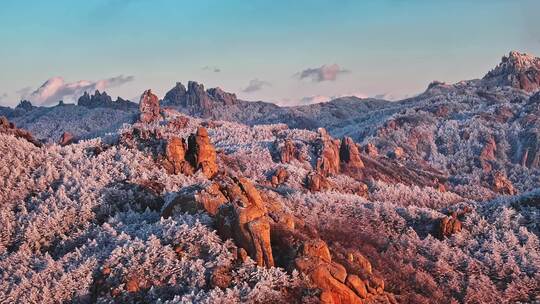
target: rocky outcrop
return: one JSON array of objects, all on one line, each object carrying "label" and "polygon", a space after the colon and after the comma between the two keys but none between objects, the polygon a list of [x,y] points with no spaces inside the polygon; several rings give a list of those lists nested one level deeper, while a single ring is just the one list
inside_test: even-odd
[{"label": "rocky outcrop", "polygon": [[312,192],[317,192],[327,190],[330,188],[330,184],[326,177],[323,175],[315,171],[312,171],[307,175],[305,184],[307,189]]},{"label": "rocky outcrop", "polygon": [[439,239],[443,239],[461,231],[462,230],[462,226],[461,221],[457,218],[457,214],[454,213],[449,216],[443,218],[439,220],[439,222],[436,228],[436,235]]},{"label": "rocky outcrop", "polygon": [[88,108],[110,108],[124,110],[137,109],[137,104],[128,100],[125,100],[119,97],[115,101],[105,92],[100,93],[97,89],[94,94],[90,95],[86,92],[79,98],[77,104]]},{"label": "rocky outcrop", "polygon": [[339,154],[341,163],[341,171],[346,172],[350,174],[357,174],[360,169],[364,168],[364,164],[361,158],[359,148],[353,140],[349,137],[344,137],[341,142],[340,150]]},{"label": "rocky outcrop", "polygon": [[505,195],[515,195],[518,193],[517,192],[510,181],[503,172],[499,171],[498,171],[493,174],[491,178],[492,188],[494,192]]},{"label": "rocky outcrop", "polygon": [[204,117],[208,116],[212,107],[212,101],[210,97],[206,93],[203,85],[193,81],[188,81],[188,89],[187,93],[185,97],[185,107],[191,107],[197,109],[202,112],[203,116]]},{"label": "rocky outcrop", "polygon": [[168,121],[167,124],[169,126],[176,130],[180,130],[184,128],[188,125],[190,120],[186,117],[184,116],[181,116],[177,117]]},{"label": "rocky outcrop", "polygon": [[473,210],[467,206],[463,208],[449,212],[447,216],[438,220],[434,228],[434,234],[438,239],[443,239],[461,231],[462,229],[462,222],[465,218],[465,216]]},{"label": "rocky outcrop", "polygon": [[143,123],[149,123],[159,121],[161,117],[160,112],[160,106],[158,97],[149,90],[146,90],[142,95],[139,103],[139,107],[140,115],[139,120]]},{"label": "rocky outcrop", "polygon": [[285,168],[283,167],[279,167],[272,175],[270,179],[271,183],[273,187],[277,187],[282,184],[288,179],[289,175],[289,174]]},{"label": "rocky outcrop", "polygon": [[395,160],[399,160],[403,158],[404,158],[405,154],[404,149],[401,147],[395,147],[393,150],[388,153],[388,157]]},{"label": "rocky outcrop", "polygon": [[236,103],[237,99],[236,94],[223,91],[221,88],[217,87],[215,88],[211,88],[207,90],[208,95],[214,100],[219,102],[225,105],[232,105]]},{"label": "rocky outcrop", "polygon": [[167,136],[162,133],[159,128],[134,127],[131,132],[125,132],[121,134],[119,142],[123,145],[127,147],[144,151],[153,155],[155,161],[159,164],[170,174],[179,174],[190,175],[199,171],[207,178],[210,179],[214,177],[218,171],[217,158],[217,154],[208,134],[207,129],[203,127],[199,127],[196,132],[191,134],[188,138],[187,145],[184,139],[177,136]]},{"label": "rocky outcrop", "polygon": [[224,105],[229,106],[237,103],[237,98],[235,94],[226,92],[219,88],[212,88],[205,91],[203,84],[200,84],[194,81],[189,81],[187,90],[183,83],[177,82],[174,88],[167,92],[164,99],[165,105],[180,106],[189,109],[191,114],[200,114],[204,117],[210,116],[213,108],[217,105]]},{"label": "rocky outcrop", "polygon": [[510,86],[530,92],[540,89],[540,58],[514,51],[512,51],[508,56],[504,56],[501,63],[494,69],[488,73],[486,75],[483,79],[487,83],[499,86]]},{"label": "rocky outcrop", "polygon": [[270,222],[264,202],[259,192],[247,178],[235,177],[223,174],[217,177],[216,181],[205,187],[197,186],[186,187],[172,197],[164,206],[161,212],[162,217],[170,217],[175,209],[185,212],[195,213],[200,210],[205,211],[216,218],[216,227],[219,235],[224,239],[233,239],[238,246],[244,249],[259,266],[272,267],[274,263],[270,239]]},{"label": "rocky outcrop", "polygon": [[27,111],[30,111],[37,107],[33,106],[31,102],[27,100],[21,100],[19,104],[15,107],[15,109]]},{"label": "rocky outcrop", "polygon": [[267,215],[265,205],[258,191],[248,179],[224,176],[221,179],[221,190],[227,198],[229,203],[222,206],[219,210],[216,218],[217,224],[217,229],[220,235],[225,238],[232,238],[241,247],[245,249],[248,253],[256,262],[260,266],[273,267],[274,263],[270,239],[270,220]]},{"label": "rocky outcrop", "polygon": [[6,117],[2,116],[0,116],[0,133],[12,135],[18,138],[22,138],[33,144],[38,147],[42,146],[41,142],[34,138],[32,134],[29,131],[22,129],[17,128],[14,123],[10,122]]},{"label": "rocky outcrop", "polygon": [[319,137],[315,143],[315,153],[318,157],[315,166],[315,172],[310,172],[306,177],[306,187],[311,191],[319,191],[329,189],[330,183],[327,178],[339,174],[344,174],[355,179],[360,185],[352,184],[348,187],[341,187],[340,191],[357,194],[367,198],[368,194],[367,183],[370,179],[379,180],[389,183],[401,183],[410,185],[427,186],[445,191],[444,183],[448,179],[444,174],[430,167],[426,164],[420,164],[416,161],[409,165],[406,161],[403,148],[397,147],[389,153],[389,157],[380,157],[377,148],[372,144],[366,144],[365,153],[360,153],[361,149],[354,142],[351,138],[346,137],[340,142],[330,137],[322,127],[319,131]]},{"label": "rocky outcrop", "polygon": [[167,140],[165,148],[165,158],[162,164],[166,171],[170,174],[180,174],[189,175],[193,174],[194,168],[186,160],[186,152],[187,146],[184,140],[175,136],[173,136]]},{"label": "rocky outcrop", "polygon": [[201,170],[204,175],[208,178],[212,177],[217,173],[218,169],[216,161],[217,157],[216,151],[214,147],[211,143],[207,130],[203,127],[199,127],[196,133],[189,136],[188,141],[188,150],[186,156],[186,161],[187,159],[195,170]]},{"label": "rocky outcrop", "polygon": [[210,179],[218,172],[217,159],[217,153],[209,138],[207,130],[203,127],[199,127],[195,133],[191,134],[188,138],[188,143],[186,144],[185,140],[176,136],[172,136],[166,140],[161,140],[163,148],[163,152],[156,152],[160,155],[162,167],[170,174],[179,174],[190,175],[200,170],[203,175]]},{"label": "rocky outcrop", "polygon": [[205,187],[197,186],[188,187],[184,188],[167,201],[161,211],[161,216],[167,218],[171,216],[176,208],[177,209],[182,212],[195,213],[198,211],[205,211],[213,216],[217,215],[220,207],[228,202],[227,198],[223,194],[220,190],[220,185],[214,182]]},{"label": "rocky outcrop", "polygon": [[335,258],[324,240],[314,238],[303,241],[294,262],[295,268],[307,276],[317,288],[321,290],[320,299],[321,303],[364,303],[363,300],[381,300],[387,303],[393,303],[396,301],[391,294],[385,294],[384,290],[385,286],[383,279],[373,273],[371,264],[361,253],[356,250],[346,250],[343,252],[336,252]]},{"label": "rocky outcrop", "polygon": [[74,142],[75,140],[74,135],[68,132],[64,132],[61,136],[58,143],[60,144],[58,145],[64,146],[68,145]]},{"label": "rocky outcrop", "polygon": [[279,161],[282,163],[289,163],[294,159],[298,159],[298,151],[295,145],[291,139],[287,139],[282,141],[278,140],[275,143],[276,147],[277,145],[278,155]]},{"label": "rocky outcrop", "polygon": [[319,157],[316,163],[316,171],[325,177],[335,175],[340,172],[340,145],[339,141],[334,139],[329,136],[325,129],[321,128],[318,130],[319,134],[319,139],[317,143],[317,148]]},{"label": "rocky outcrop", "polygon": [[[254,186],[248,179],[227,174],[219,174],[212,183],[205,186],[192,186],[183,189],[167,202],[162,210],[162,216],[168,217],[176,210],[194,213],[202,209],[214,217],[218,234],[224,239],[232,239],[239,248],[237,254],[239,262],[245,262],[248,254],[260,266],[270,267],[275,266],[298,270],[309,278],[315,288],[320,290],[319,300],[323,303],[362,303],[366,299],[385,301],[394,298],[384,291],[384,281],[373,273],[371,263],[358,251],[352,250],[336,252],[336,256],[342,258],[336,260],[326,242],[319,238],[314,227],[305,226],[302,221],[287,212],[279,202],[273,201]],[[213,286],[225,287],[230,285],[230,270],[217,267],[212,273],[210,281]]]},{"label": "rocky outcrop", "polygon": [[164,104],[171,105],[181,105],[185,106],[186,104],[186,97],[187,91],[185,87],[181,82],[177,82],[174,87],[165,94],[163,101]]},{"label": "rocky outcrop", "polygon": [[540,133],[537,128],[531,128],[528,130],[523,131],[520,135],[520,140],[517,158],[520,164],[525,167],[530,168],[540,168]]},{"label": "rocky outcrop", "polygon": [[495,140],[492,136],[489,136],[486,141],[482,150],[479,158],[482,169],[486,174],[492,170],[492,162],[496,160],[496,156],[497,146]]},{"label": "rocky outcrop", "polygon": [[379,153],[377,148],[374,144],[370,143],[368,143],[365,147],[365,151],[367,155],[373,158],[375,158],[379,156]]}]

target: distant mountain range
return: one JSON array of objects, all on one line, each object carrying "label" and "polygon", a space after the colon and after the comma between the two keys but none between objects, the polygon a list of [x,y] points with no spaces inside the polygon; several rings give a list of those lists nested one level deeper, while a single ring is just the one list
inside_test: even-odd
[{"label": "distant mountain range", "polygon": [[[322,127],[327,128],[331,134],[339,137],[347,135],[359,140],[373,134],[373,126],[379,124],[392,115],[410,108],[426,106],[436,100],[458,101],[471,95],[483,101],[491,102],[519,98],[536,91],[540,88],[540,58],[513,51],[509,55],[504,57],[499,65],[479,80],[463,81],[453,85],[434,81],[425,92],[415,97],[393,102],[374,98],[342,97],[327,102],[308,105],[285,107],[262,101],[246,101],[238,99],[235,94],[226,92],[219,88],[212,88],[205,90],[204,85],[193,81],[188,82],[187,88],[181,83],[177,83],[161,100],[162,107],[168,107],[189,115],[208,119],[238,122],[249,125],[284,123],[290,127],[313,130]],[[52,107],[36,107],[24,99],[16,108],[0,107],[0,115],[5,116],[20,127],[30,130],[38,138],[55,140],[64,132],[69,132],[80,138],[88,138],[115,130],[123,124],[133,122],[136,116],[138,104],[118,97],[115,101],[105,92],[96,91],[91,95],[85,92],[74,105],[60,103]]]}]

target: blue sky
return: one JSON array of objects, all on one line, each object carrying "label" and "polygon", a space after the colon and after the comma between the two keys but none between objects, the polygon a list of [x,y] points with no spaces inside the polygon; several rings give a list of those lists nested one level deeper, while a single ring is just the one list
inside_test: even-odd
[{"label": "blue sky", "polygon": [[[98,81],[113,95],[132,99],[149,87],[161,96],[178,81],[197,80],[209,87],[219,86],[248,100],[264,100],[289,104],[298,103],[303,97],[352,95],[369,96],[387,94],[399,97],[420,92],[434,79],[450,82],[480,77],[497,64],[501,56],[513,49],[540,55],[540,2],[536,0],[373,0],[369,1],[335,0],[276,0],[272,1],[206,0],[188,1],[156,0],[152,1],[136,0],[37,1],[3,0],[0,15],[0,104],[11,105],[52,77],[60,76],[66,84],[87,80],[92,84]],[[128,81],[109,83],[108,79],[119,77]]]}]

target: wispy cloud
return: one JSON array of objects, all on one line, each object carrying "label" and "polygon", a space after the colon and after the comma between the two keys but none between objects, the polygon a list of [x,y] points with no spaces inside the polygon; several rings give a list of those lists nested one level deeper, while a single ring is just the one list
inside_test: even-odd
[{"label": "wispy cloud", "polygon": [[242,91],[246,93],[250,93],[255,92],[261,90],[266,86],[270,86],[271,85],[269,82],[257,79],[252,79],[247,86],[247,87],[242,90]]},{"label": "wispy cloud", "polygon": [[68,83],[61,77],[54,77],[49,79],[40,87],[29,94],[20,97],[29,100],[37,104],[46,105],[51,105],[56,103],[61,100],[68,102],[74,102],[85,92],[92,92],[96,90],[104,91],[109,88],[117,87],[134,80],[134,76],[128,76],[120,75],[115,77],[94,81],[82,80],[74,82]]},{"label": "wispy cloud", "polygon": [[212,71],[215,73],[217,73],[221,72],[221,69],[219,67],[213,66],[205,66],[201,69],[205,70]]},{"label": "wispy cloud", "polygon": [[339,75],[343,74],[350,73],[350,71],[346,69],[341,68],[338,64],[332,64],[330,65],[324,65],[320,67],[314,68],[308,68],[294,75],[300,79],[309,79],[314,82],[335,81]]}]

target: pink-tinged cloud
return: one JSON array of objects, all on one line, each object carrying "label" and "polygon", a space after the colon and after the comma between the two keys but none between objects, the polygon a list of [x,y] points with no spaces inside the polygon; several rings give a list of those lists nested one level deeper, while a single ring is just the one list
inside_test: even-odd
[{"label": "pink-tinged cloud", "polygon": [[49,79],[41,86],[30,94],[20,97],[30,100],[36,104],[45,105],[52,105],[58,103],[61,99],[65,102],[74,102],[85,92],[93,92],[97,90],[103,91],[109,88],[117,87],[134,80],[134,76],[128,76],[121,75],[111,78],[94,81],[90,81],[84,80],[68,83],[61,77],[53,77]]},{"label": "pink-tinged cloud", "polygon": [[332,64],[330,65],[324,65],[320,67],[316,68],[309,68],[302,71],[295,75],[300,79],[309,79],[314,82],[335,81],[339,75],[351,72],[349,70],[343,69],[337,64]]}]

